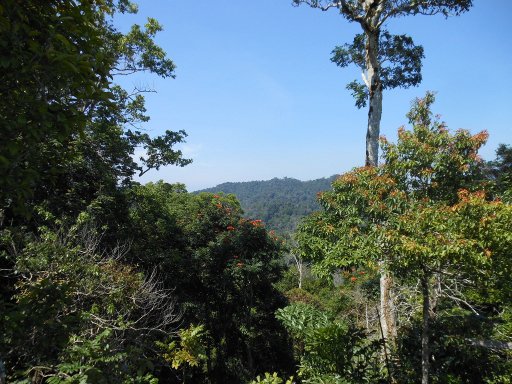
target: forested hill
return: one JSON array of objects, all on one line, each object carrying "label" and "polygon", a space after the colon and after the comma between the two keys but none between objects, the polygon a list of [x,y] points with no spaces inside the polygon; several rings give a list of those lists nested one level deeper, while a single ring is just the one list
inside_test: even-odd
[{"label": "forested hill", "polygon": [[334,175],[328,178],[324,178],[308,181],[302,181],[292,178],[276,178],[265,181],[235,182],[224,183],[212,188],[205,189],[197,192],[207,192],[233,194],[238,198],[247,217],[264,220],[268,229],[273,229],[284,235],[292,233],[295,229],[300,219],[319,208],[316,198],[318,192],[330,189],[332,181],[338,176]]}]

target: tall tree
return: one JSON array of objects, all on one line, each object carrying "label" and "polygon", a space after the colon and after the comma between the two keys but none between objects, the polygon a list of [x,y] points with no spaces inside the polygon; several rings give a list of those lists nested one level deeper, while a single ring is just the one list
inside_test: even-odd
[{"label": "tall tree", "polygon": [[[152,138],[138,127],[147,120],[142,89],[126,90],[112,83],[116,76],[145,71],[164,77],[174,77],[175,66],[153,39],[162,28],[155,19],[149,19],[144,26],[135,25],[125,34],[117,30],[113,21],[117,13],[136,12],[136,6],[128,0],[21,0],[5,0],[0,3],[0,181],[0,333],[0,367],[5,363],[7,374],[26,377],[55,375],[58,369],[67,376],[87,374],[85,366],[57,367],[59,363],[76,362],[88,365],[100,364],[107,370],[119,368],[120,375],[135,378],[126,368],[128,355],[135,356],[136,344],[131,342],[133,354],[123,343],[120,328],[129,328],[132,320],[149,319],[147,308],[138,307],[139,303],[150,304],[147,294],[136,298],[133,294],[143,293],[151,282],[151,274],[144,275],[134,264],[130,265],[117,253],[115,262],[102,260],[116,242],[106,243],[118,234],[113,230],[86,244],[68,242],[61,244],[54,238],[41,238],[47,228],[55,228],[56,238],[74,226],[91,221],[103,232],[115,227],[130,226],[127,217],[119,214],[124,210],[123,187],[130,183],[133,175],[167,164],[185,165],[190,162],[173,145],[183,140],[185,133],[168,131],[160,137]],[[158,306],[165,307],[168,293],[157,290],[151,293],[165,298]],[[154,341],[139,335],[149,349],[154,349]],[[136,147],[145,149],[145,155],[134,159]],[[102,328],[91,322],[93,316],[107,328]],[[106,373],[102,376],[118,382],[113,374]],[[86,247],[95,242],[94,252]],[[29,372],[23,369],[42,366]],[[28,311],[36,316],[27,317]]]},{"label": "tall tree", "polygon": [[366,154],[365,165],[370,166],[378,166],[378,144],[382,111],[383,89],[401,87],[405,88],[419,84],[421,80],[421,60],[423,56],[423,47],[415,46],[411,37],[404,35],[392,35],[382,27],[390,19],[404,16],[421,14],[426,15],[443,14],[444,16],[455,15],[468,11],[472,4],[472,0],[310,0],[293,0],[294,5],[306,4],[312,7],[326,11],[332,8],[337,9],[342,16],[350,22],[356,22],[361,26],[363,33],[355,36],[353,43],[340,47],[335,47],[331,60],[341,67],[345,67],[353,63],[362,69],[363,83],[356,81],[349,83],[347,87],[356,98],[356,105],[360,108],[365,106],[369,101],[368,119],[366,139]]},{"label": "tall tree", "polygon": [[[453,289],[453,279],[471,281],[482,280],[489,277],[489,271],[496,272],[498,266],[506,270],[510,270],[510,261],[503,264],[503,255],[508,253],[512,244],[512,239],[509,231],[504,230],[506,223],[511,221],[512,207],[499,201],[487,201],[483,192],[470,193],[462,188],[459,193],[459,201],[453,205],[441,203],[437,205],[427,198],[418,203],[411,203],[406,212],[391,219],[383,233],[383,237],[393,256],[390,265],[392,270],[406,280],[412,281],[420,286],[422,301],[421,370],[421,384],[429,384],[431,374],[431,343],[430,338],[432,321],[435,317],[439,301],[442,297],[455,301],[463,306],[474,310],[468,299],[463,293]],[[493,276],[492,281],[499,280]]]},{"label": "tall tree", "polygon": [[[149,169],[168,164],[185,165],[189,163],[173,145],[182,141],[186,135],[184,131],[174,132],[168,131],[160,137],[152,138],[140,130],[139,125],[149,119],[145,114],[143,89],[125,90],[110,81],[117,75],[128,75],[135,72],[146,71],[162,77],[174,77],[175,65],[154,41],[154,37],[162,28],[155,19],[149,19],[144,27],[135,25],[125,34],[118,31],[112,21],[115,13],[136,12],[136,6],[128,0],[95,0],[79,2],[69,0],[25,1],[5,0],[0,7],[0,127],[0,208],[8,211],[26,209],[30,200],[40,200],[71,191],[87,201],[99,190],[129,179],[137,172],[142,175]],[[145,148],[146,155],[134,161],[133,155],[137,147]]]},{"label": "tall tree", "polygon": [[428,199],[434,203],[453,204],[458,201],[457,191],[461,188],[474,188],[478,180],[478,171],[481,161],[477,153],[488,137],[485,131],[472,136],[468,131],[460,130],[451,135],[444,123],[434,118],[430,109],[435,97],[429,92],[424,99],[417,99],[408,115],[410,122],[413,126],[411,132],[400,128],[396,145],[382,139],[385,163],[378,167],[364,167],[345,174],[333,183],[333,190],[320,195],[319,201],[324,211],[307,219],[299,229],[298,240],[305,257],[311,258],[317,263],[316,267],[324,271],[361,265],[372,268],[378,268],[380,272],[381,323],[385,337],[391,344],[397,333],[392,289],[393,283],[389,267],[394,255],[382,234],[393,218],[403,213],[413,202]]},{"label": "tall tree", "polygon": [[132,188],[130,218],[133,234],[128,237],[133,239],[131,256],[138,265],[146,269],[157,268],[165,278],[164,282],[173,292],[183,309],[183,325],[202,324],[207,333],[205,351],[207,358],[204,371],[200,368],[186,372],[187,382],[222,383],[245,382],[259,372],[285,370],[292,366],[284,330],[274,317],[275,310],[286,304],[284,298],[273,286],[279,279],[283,270],[281,240],[271,233],[267,232],[262,221],[244,219],[238,202],[233,195],[188,194],[181,187],[158,182]]}]

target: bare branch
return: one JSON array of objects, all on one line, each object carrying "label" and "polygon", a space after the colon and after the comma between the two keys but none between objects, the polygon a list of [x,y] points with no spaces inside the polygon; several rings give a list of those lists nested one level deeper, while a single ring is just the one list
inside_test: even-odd
[{"label": "bare branch", "polygon": [[363,16],[359,11],[361,11],[345,0],[330,1],[314,0],[293,0],[293,5],[298,5],[302,3],[310,6],[310,7],[319,9],[323,11],[327,11],[330,9],[335,8],[339,9],[340,13],[345,16],[349,20],[358,22],[365,25],[365,20]]},{"label": "bare branch", "polygon": [[512,342],[507,342],[496,340],[485,340],[465,339],[470,342],[470,344],[474,346],[478,346],[493,350],[499,351],[502,350],[512,350]]}]

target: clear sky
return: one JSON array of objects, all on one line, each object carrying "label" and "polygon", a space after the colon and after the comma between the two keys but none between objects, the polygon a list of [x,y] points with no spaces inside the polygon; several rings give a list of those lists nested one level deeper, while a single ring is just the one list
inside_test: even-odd
[{"label": "clear sky", "polygon": [[[356,66],[342,69],[330,62],[330,53],[335,46],[351,41],[355,33],[359,33],[358,25],[346,21],[334,10],[324,12],[304,6],[293,7],[290,0],[139,0],[139,13],[118,18],[115,23],[124,31],[130,23],[143,24],[148,16],[157,18],[165,28],[156,39],[177,66],[176,79],[163,79],[147,75],[137,76],[123,82],[126,87],[143,84],[153,87],[159,93],[147,95],[147,108],[152,120],[144,126],[152,134],[157,135],[166,129],[177,130],[184,129],[188,134],[187,143],[181,146],[186,156],[194,159],[193,163],[183,168],[169,167],[147,173],[140,182],[160,180],[185,183],[189,191],[213,186],[226,181],[266,180],[275,177],[289,177],[308,180],[345,172],[364,163],[367,111],[357,109],[345,84],[361,76]],[[381,133],[394,141],[397,128],[407,122],[405,115],[413,98],[423,96],[426,90],[437,91],[434,113],[440,113],[450,129],[467,128],[473,133],[486,129],[490,134],[490,139],[480,155],[491,160],[498,143],[512,144],[510,125],[512,110],[512,0],[474,0],[474,6],[469,13],[446,19],[441,16],[414,16],[391,20],[386,27],[394,34],[406,33],[425,48],[422,85],[415,88],[385,91]]]}]

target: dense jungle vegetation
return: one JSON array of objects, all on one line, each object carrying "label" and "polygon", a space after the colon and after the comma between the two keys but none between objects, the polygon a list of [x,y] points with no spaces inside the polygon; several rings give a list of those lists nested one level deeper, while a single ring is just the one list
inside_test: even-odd
[{"label": "dense jungle vegetation", "polygon": [[[144,89],[126,90],[115,83],[117,77],[145,70],[165,78],[174,78],[175,65],[153,40],[162,27],[154,19],[121,34],[114,22],[118,13],[136,12],[136,6],[127,0],[64,0],[30,1],[4,0],[0,10],[0,383],[354,383],[511,383],[512,371],[512,146],[500,145],[494,161],[484,162],[477,153],[487,139],[487,132],[451,131],[434,113],[434,96],[431,92],[413,102],[408,116],[409,127],[399,129],[397,142],[380,139],[381,163],[354,169],[340,176],[308,182],[275,179],[265,183],[231,183],[198,193],[188,193],[184,185],[161,182],[140,185],[133,177],[166,165],[185,166],[191,162],[175,147],[187,137],[185,131],[168,131],[155,138],[137,127],[148,120],[144,104]],[[472,2],[431,0],[419,4],[403,0],[385,4],[407,4],[411,14],[453,6],[457,13],[468,9]],[[354,11],[361,2],[347,0],[345,12]],[[143,147],[145,155],[134,160],[135,149]],[[322,2],[294,1],[319,7]]]},{"label": "dense jungle vegetation", "polygon": [[276,231],[281,235],[290,238],[302,218],[318,210],[320,207],[317,201],[317,193],[329,189],[336,176],[308,181],[302,181],[291,178],[275,179],[264,181],[238,182],[223,183],[217,186],[200,191],[205,192],[232,194],[236,196],[242,206],[245,216],[263,220],[268,228]]}]

